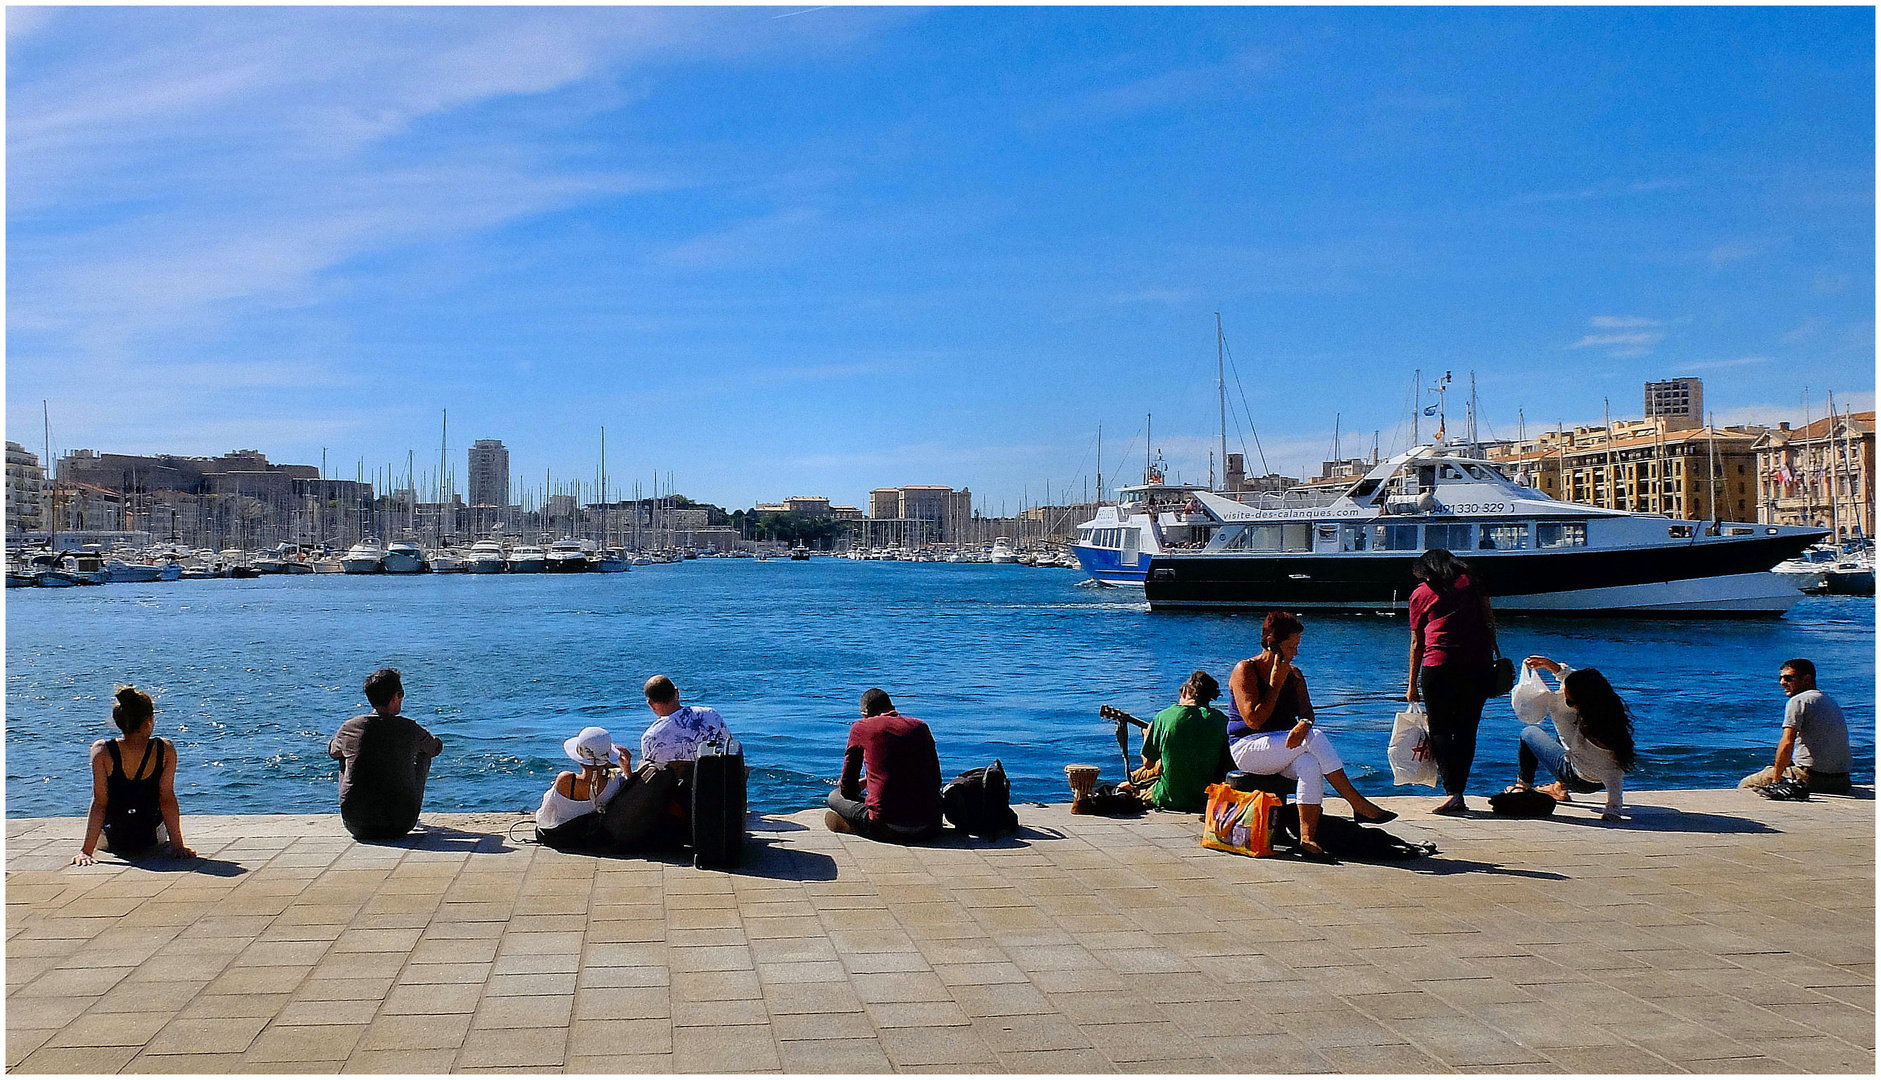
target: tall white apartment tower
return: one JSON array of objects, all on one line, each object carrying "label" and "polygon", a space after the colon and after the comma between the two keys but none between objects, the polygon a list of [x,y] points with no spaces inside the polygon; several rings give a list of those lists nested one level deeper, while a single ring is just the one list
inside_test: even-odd
[{"label": "tall white apartment tower", "polygon": [[471,505],[494,506],[509,506],[509,452],[500,440],[482,439],[475,441],[468,451],[468,500]]},{"label": "tall white apartment tower", "polygon": [[1702,379],[1681,378],[1644,384],[1644,415],[1648,420],[1658,417],[1666,417],[1666,430],[1673,431],[1692,429],[1703,425],[1704,412]]}]

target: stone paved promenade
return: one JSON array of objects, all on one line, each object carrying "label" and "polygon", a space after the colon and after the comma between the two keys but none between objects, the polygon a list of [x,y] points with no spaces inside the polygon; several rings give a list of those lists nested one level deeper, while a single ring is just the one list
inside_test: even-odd
[{"label": "stone paved promenade", "polygon": [[434,815],[429,835],[397,845],[356,845],[330,816],[189,818],[189,836],[205,858],[184,866],[63,868],[83,825],[73,818],[7,821],[7,1065],[21,1072],[191,1071],[1014,1072],[1874,1072],[1875,803],[1862,798],[1775,805],[1738,790],[1637,793],[1628,827],[1605,827],[1583,806],[1546,821],[1431,818],[1426,797],[1385,800],[1406,814],[1393,830],[1442,845],[1442,856],[1415,864],[1326,866],[1204,852],[1193,816],[1115,822],[1026,806],[1019,838],[906,850],[823,832],[819,813],[755,819],[750,861],[739,873],[701,872],[679,862],[574,858],[506,838],[515,815]]}]

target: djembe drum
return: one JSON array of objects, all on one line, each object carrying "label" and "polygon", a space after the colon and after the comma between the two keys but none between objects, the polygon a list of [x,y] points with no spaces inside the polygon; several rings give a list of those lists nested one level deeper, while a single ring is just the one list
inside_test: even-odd
[{"label": "djembe drum", "polygon": [[1074,764],[1065,766],[1065,772],[1074,797],[1071,809],[1072,814],[1081,814],[1086,812],[1086,800],[1097,785],[1101,770],[1099,766],[1082,764]]}]

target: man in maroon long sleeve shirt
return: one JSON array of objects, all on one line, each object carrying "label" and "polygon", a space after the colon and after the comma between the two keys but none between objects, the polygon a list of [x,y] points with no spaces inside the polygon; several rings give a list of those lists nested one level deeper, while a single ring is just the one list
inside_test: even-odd
[{"label": "man in maroon long sleeve shirt", "polygon": [[878,840],[908,844],[933,838],[942,830],[941,775],[933,736],[924,721],[897,713],[886,692],[872,687],[861,696],[862,719],[851,727],[839,788],[829,795],[826,825],[834,832],[850,832]]}]

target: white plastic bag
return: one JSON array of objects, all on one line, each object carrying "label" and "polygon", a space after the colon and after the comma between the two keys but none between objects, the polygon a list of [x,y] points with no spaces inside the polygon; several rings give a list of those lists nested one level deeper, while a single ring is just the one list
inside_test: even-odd
[{"label": "white plastic bag", "polygon": [[1511,705],[1518,722],[1527,725],[1542,725],[1548,717],[1552,703],[1553,693],[1546,685],[1538,668],[1525,667],[1521,676],[1511,693]]},{"label": "white plastic bag", "polygon": [[1393,731],[1388,747],[1388,759],[1391,765],[1396,785],[1416,785],[1435,787],[1438,783],[1438,766],[1430,750],[1427,714],[1422,702],[1411,702],[1405,710],[1397,713]]}]

